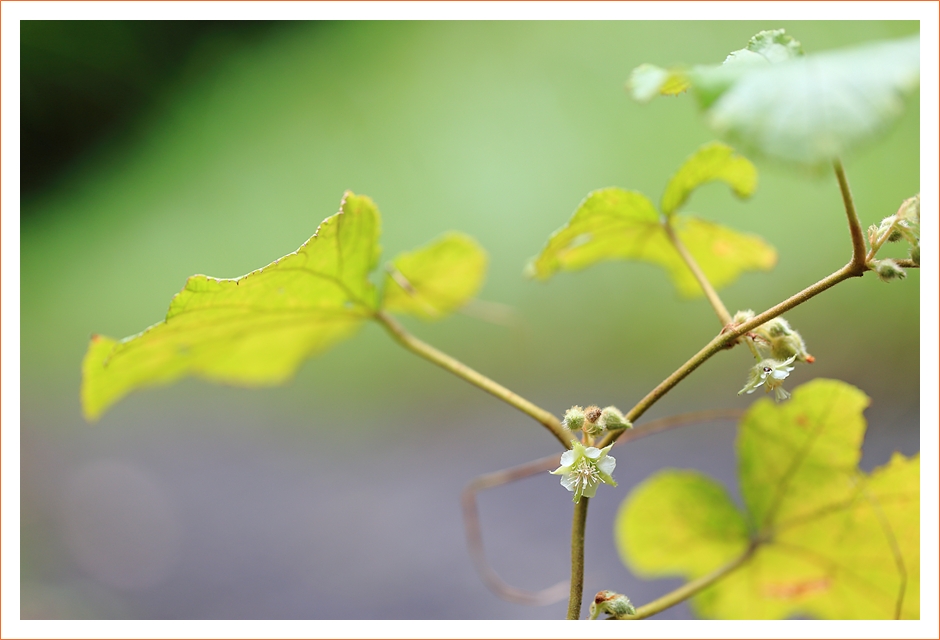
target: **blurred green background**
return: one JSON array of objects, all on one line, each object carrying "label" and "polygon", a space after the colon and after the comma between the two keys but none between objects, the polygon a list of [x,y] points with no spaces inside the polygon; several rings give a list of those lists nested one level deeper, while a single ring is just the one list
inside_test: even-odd
[{"label": "blurred green background", "polygon": [[[616,404],[625,410],[714,336],[719,326],[705,300],[679,300],[663,271],[648,265],[611,263],[537,283],[523,280],[522,268],[589,191],[610,185],[638,189],[657,201],[670,174],[699,145],[713,139],[688,96],[635,105],[623,89],[631,68],[641,63],[717,63],[761,29],[785,28],[811,52],[918,32],[917,22],[69,22],[22,22],[21,397],[22,618],[563,618],[565,603],[532,609],[499,601],[475,576],[464,549],[456,494],[474,476],[554,452],[557,443],[530,419],[395,346],[377,326],[310,362],[283,388],[247,391],[191,380],[124,399],[93,428],[82,421],[78,401],[81,360],[92,332],[123,338],[159,320],[189,274],[236,277],[295,250],[338,205],[345,188],[373,197],[383,214],[383,255],[388,258],[452,228],[474,235],[490,253],[490,271],[475,311],[434,324],[404,320],[416,334],[560,416],[570,404]],[[919,450],[919,275],[915,269],[905,281],[886,285],[870,276],[843,284],[788,314],[817,361],[794,371],[792,387],[813,377],[835,377],[856,385],[872,397],[863,467],[871,469],[895,451]],[[729,309],[764,309],[842,266],[851,252],[836,179],[758,160],[760,187],[750,202],[739,202],[718,184],[696,191],[686,209],[767,239],[779,249],[779,263],[771,274],[748,274],[720,293]],[[679,582],[639,582],[618,561],[611,542],[612,514],[631,486],[662,466],[697,466],[734,486],[733,425],[716,422],[637,442],[617,453],[619,487],[592,500],[586,592],[615,588],[642,604]],[[540,589],[566,577],[570,497],[547,475],[481,497],[484,535],[496,571],[519,586]],[[919,112],[916,94],[900,120],[881,140],[843,159],[864,226],[877,222],[919,189]],[[713,358],[648,413],[648,418],[704,408],[746,407],[755,397],[737,397],[751,360],[737,350]],[[691,616],[683,605],[663,617]]]}]

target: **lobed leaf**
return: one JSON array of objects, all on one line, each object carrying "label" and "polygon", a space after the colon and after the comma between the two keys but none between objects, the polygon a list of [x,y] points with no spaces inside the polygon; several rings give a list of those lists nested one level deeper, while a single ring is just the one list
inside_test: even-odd
[{"label": "lobed leaf", "polygon": [[[569,222],[553,234],[544,248],[527,266],[527,275],[544,280],[561,271],[579,270],[604,260],[637,260],[659,265],[666,269],[680,293],[689,297],[703,295],[698,283],[671,243],[653,204],[642,193],[616,188],[608,188],[593,192],[583,201]],[[759,237],[734,231],[723,226],[690,216],[675,215],[671,222],[680,240],[693,256],[714,287],[729,285],[744,271],[770,269],[776,263],[776,252]]]},{"label": "lobed leaf", "polygon": [[[865,426],[862,412],[869,400],[855,388],[839,381],[817,380],[796,389],[790,402],[778,405],[764,399],[755,403],[741,422],[738,442],[739,472],[750,527],[761,545],[745,564],[695,597],[692,605],[704,617],[739,619],[781,618],[798,615],[846,619],[919,618],[919,457],[907,458],[896,453],[888,464],[866,475],[857,468]],[[623,558],[637,571],[649,575],[681,574],[693,579],[714,570],[734,557],[736,543],[742,550],[747,546],[746,522],[714,483],[696,474],[669,473],[645,482],[623,503],[614,532]],[[683,547],[675,556],[659,553],[659,540],[671,548],[681,539]],[[727,521],[724,544],[719,538],[722,530],[715,522]]]},{"label": "lobed leaf", "polygon": [[485,252],[474,239],[466,235],[451,232],[412,252],[400,254],[391,262],[385,282],[382,307],[388,311],[406,313],[427,319],[441,318],[464,305],[475,296],[482,284],[486,269],[487,257]]},{"label": "lobed leaf", "polygon": [[738,473],[743,497],[757,529],[772,526],[783,519],[797,518],[813,512],[822,505],[846,498],[855,490],[853,480],[860,459],[865,423],[862,413],[869,403],[869,398],[856,388],[836,380],[817,379],[794,390],[792,401],[778,404],[766,399],[754,403],[741,422],[737,440],[739,459]]},{"label": "lobed leaf", "polygon": [[680,168],[672,177],[666,187],[661,202],[661,211],[668,217],[684,204],[694,189],[704,184],[717,180],[726,183],[739,198],[746,198],[752,195],[757,185],[757,170],[749,160],[739,155],[730,147],[719,142],[713,142],[703,146],[687,159]]},{"label": "lobed leaf", "polygon": [[173,298],[165,320],[134,336],[119,341],[101,336],[93,337],[83,363],[81,398],[85,418],[96,421],[107,408],[135,389],[166,384],[189,374],[216,381],[247,386],[275,385],[291,377],[304,359],[324,350],[353,333],[376,310],[376,293],[368,278],[379,257],[380,212],[369,198],[346,192],[339,212],[323,221],[313,236],[293,253],[247,275],[230,280],[198,275],[190,277],[182,291]]}]

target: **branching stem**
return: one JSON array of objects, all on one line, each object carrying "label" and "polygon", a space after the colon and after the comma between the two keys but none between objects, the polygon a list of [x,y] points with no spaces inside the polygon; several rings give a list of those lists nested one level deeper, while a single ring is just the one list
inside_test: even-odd
[{"label": "branching stem", "polygon": [[[639,401],[626,415],[627,420],[634,422],[662,397],[688,375],[711,357],[733,343],[738,337],[797,306],[844,280],[862,275],[866,269],[864,265],[860,268],[850,263],[841,269],[749,320],[724,333],[718,335],[697,353]],[[601,448],[616,440],[622,432],[608,432],[596,446]]]},{"label": "branching stem", "polygon": [[864,236],[859,218],[857,214],[849,185],[841,162],[838,158],[833,161],[834,169],[840,188],[849,227],[853,250],[851,265],[863,272],[866,268],[866,250]]},{"label": "branching stem", "polygon": [[410,334],[403,326],[390,316],[382,311],[377,311],[374,317],[390,334],[396,341],[407,349],[509,404],[530,416],[547,428],[566,448],[570,448],[571,435],[554,415],[511,391],[452,357]]}]

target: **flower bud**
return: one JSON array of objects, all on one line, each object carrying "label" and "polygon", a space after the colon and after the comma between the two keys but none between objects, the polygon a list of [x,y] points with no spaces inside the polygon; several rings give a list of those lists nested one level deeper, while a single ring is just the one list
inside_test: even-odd
[{"label": "flower bud", "polygon": [[563,426],[572,431],[577,431],[581,429],[585,421],[585,413],[581,406],[575,405],[566,411],[562,423]]},{"label": "flower bud", "polygon": [[760,339],[756,344],[758,350],[763,357],[779,360],[786,360],[793,356],[799,361],[811,363],[815,361],[814,357],[808,353],[802,336],[788,324],[786,320],[781,317],[777,317],[754,329],[753,333]]},{"label": "flower bud", "polygon": [[583,430],[585,434],[592,436],[600,434],[603,431],[604,427],[600,420],[603,412],[597,405],[591,405],[584,410],[585,416],[585,421],[583,425]]},{"label": "flower bud", "polygon": [[906,273],[893,259],[884,259],[880,260],[873,260],[868,263],[868,267],[874,271],[882,281],[887,282],[897,279],[902,279],[906,277]]},{"label": "flower bud", "polygon": [[632,428],[632,423],[625,419],[622,413],[614,406],[607,406],[602,412],[598,422],[604,428],[608,430],[620,430]]},{"label": "flower bud", "polygon": [[618,620],[628,617],[636,615],[636,609],[625,595],[605,590],[597,593],[590,606],[590,619],[595,620],[602,614],[607,614],[607,620],[613,619]]}]

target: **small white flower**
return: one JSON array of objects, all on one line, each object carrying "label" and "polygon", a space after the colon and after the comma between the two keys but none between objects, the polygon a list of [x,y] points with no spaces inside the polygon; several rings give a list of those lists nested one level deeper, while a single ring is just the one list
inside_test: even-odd
[{"label": "small white flower", "polygon": [[794,367],[790,366],[796,358],[795,354],[784,361],[769,359],[762,360],[750,370],[748,381],[738,394],[746,393],[751,394],[759,387],[763,385],[768,393],[773,389],[777,401],[784,400],[790,397],[789,393],[783,389],[782,384]]},{"label": "small white flower", "polygon": [[613,445],[609,445],[601,450],[595,447],[586,447],[576,440],[572,440],[572,449],[564,452],[560,460],[561,467],[549,473],[562,476],[560,483],[568,490],[574,492],[573,502],[578,503],[582,496],[590,498],[594,497],[597,488],[601,482],[614,486],[618,485],[611,476],[616,464],[616,460],[607,454]]}]

